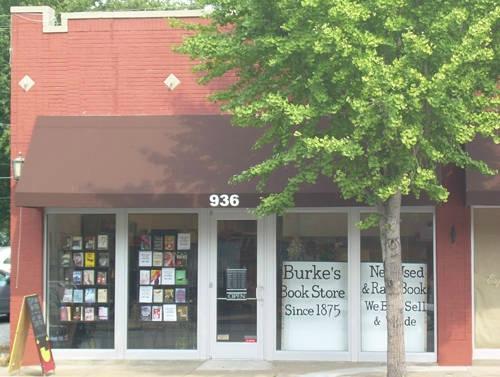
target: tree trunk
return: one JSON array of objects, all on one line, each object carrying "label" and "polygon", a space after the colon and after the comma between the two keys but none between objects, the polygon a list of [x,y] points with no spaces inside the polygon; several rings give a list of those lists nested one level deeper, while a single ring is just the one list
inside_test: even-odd
[{"label": "tree trunk", "polygon": [[403,377],[406,373],[405,346],[404,341],[404,315],[403,282],[401,250],[400,231],[400,222],[401,194],[399,191],[378,207],[380,216],[379,227],[384,266],[385,271],[384,275],[387,305],[387,377]]}]

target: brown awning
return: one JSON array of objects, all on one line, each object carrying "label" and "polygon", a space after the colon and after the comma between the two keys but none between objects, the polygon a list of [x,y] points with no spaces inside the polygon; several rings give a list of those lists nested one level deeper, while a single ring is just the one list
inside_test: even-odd
[{"label": "brown awning", "polygon": [[[209,207],[209,194],[235,193],[240,194],[240,207],[253,207],[258,204],[260,195],[255,192],[255,182],[233,185],[227,183],[230,177],[262,159],[264,153],[249,151],[259,132],[257,129],[232,127],[228,116],[205,115],[201,116],[91,116],[69,117],[39,117],[37,122],[20,181],[16,186],[15,202],[17,206],[34,207],[139,208],[196,208]],[[325,180],[315,185],[307,185],[297,197],[297,206],[333,206],[354,204],[342,200],[332,184]],[[288,177],[283,175],[273,177],[269,191],[281,190]]]},{"label": "brown awning", "polygon": [[[500,175],[492,176],[485,176],[476,171],[468,170],[466,173],[466,200],[468,205],[500,205]],[[491,168],[500,170],[500,146],[489,140],[478,138],[466,146],[467,150],[473,158],[485,161]]]}]

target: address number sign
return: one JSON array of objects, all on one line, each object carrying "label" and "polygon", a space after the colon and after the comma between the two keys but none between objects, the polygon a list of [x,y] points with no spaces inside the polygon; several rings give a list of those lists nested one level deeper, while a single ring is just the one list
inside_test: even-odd
[{"label": "address number sign", "polygon": [[240,203],[239,196],[238,194],[211,194],[209,197],[209,202],[211,207],[238,207]]}]

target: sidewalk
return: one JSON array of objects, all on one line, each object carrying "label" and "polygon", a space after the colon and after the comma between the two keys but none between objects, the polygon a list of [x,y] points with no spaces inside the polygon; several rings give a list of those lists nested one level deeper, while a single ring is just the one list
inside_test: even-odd
[{"label": "sidewalk", "polygon": [[[259,377],[342,377],[347,376],[380,377],[384,376],[384,364],[376,363],[317,362],[276,362],[254,361],[221,361],[211,360],[209,361],[66,361],[56,362],[56,376],[81,377],[158,377],[162,376],[183,377],[203,377],[235,376],[248,377],[252,376]],[[500,363],[480,363],[470,367],[441,367],[433,365],[408,365],[408,377],[500,377]],[[42,374],[39,366],[33,367],[23,367],[20,376],[38,376]],[[8,376],[6,368],[0,368],[0,376]]]}]

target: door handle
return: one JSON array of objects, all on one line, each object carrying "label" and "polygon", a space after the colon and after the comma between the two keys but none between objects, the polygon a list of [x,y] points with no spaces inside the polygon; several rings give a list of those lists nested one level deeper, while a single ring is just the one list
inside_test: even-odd
[{"label": "door handle", "polygon": [[260,286],[257,286],[256,291],[256,297],[257,301],[261,302],[264,301],[264,287]]}]

